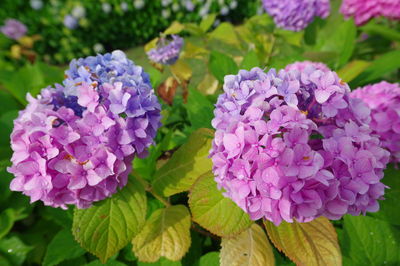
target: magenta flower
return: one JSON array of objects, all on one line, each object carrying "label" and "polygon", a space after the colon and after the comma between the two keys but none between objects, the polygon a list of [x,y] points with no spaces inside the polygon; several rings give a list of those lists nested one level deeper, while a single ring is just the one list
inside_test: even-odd
[{"label": "magenta flower", "polygon": [[224,92],[218,99],[212,124],[216,131],[210,155],[213,162],[213,170],[218,186],[226,191],[224,195],[230,198],[255,220],[262,218],[268,219],[278,225],[282,220],[291,221],[307,222],[324,215],[330,219],[339,219],[345,214],[359,215],[368,211],[376,211],[379,207],[378,200],[382,199],[385,186],[380,181],[389,158],[389,153],[381,147],[378,139],[369,126],[370,118],[370,109],[360,101],[349,97],[350,88],[338,78],[337,74],[326,69],[316,69],[312,63],[303,68],[295,68],[287,71],[283,70],[277,73],[272,69],[266,73],[258,68],[247,71],[241,70],[237,76],[230,75],[225,77]]},{"label": "magenta flower", "polygon": [[347,18],[354,17],[356,25],[360,26],[366,23],[371,19],[377,17],[383,16],[395,20],[400,20],[400,0],[344,0],[341,5],[340,12]]},{"label": "magenta flower", "polygon": [[[160,105],[149,84],[141,78],[148,74],[131,76],[126,72],[124,78],[129,79],[130,83],[114,82],[108,83],[104,76],[102,79],[93,74],[91,67],[86,66],[85,70],[94,78],[85,77],[90,83],[79,81],[73,87],[72,82],[67,82],[69,90],[57,84],[56,88],[45,88],[37,98],[27,96],[29,102],[25,110],[21,111],[18,118],[14,122],[14,129],[11,136],[11,145],[14,152],[11,160],[13,165],[7,170],[15,175],[9,187],[15,191],[20,191],[31,198],[31,202],[41,200],[45,205],[64,208],[70,203],[80,208],[86,208],[91,206],[93,202],[98,201],[110,196],[126,184],[131,170],[132,161],[135,156],[145,156],[147,148],[152,142],[160,123]],[[122,107],[113,107],[118,101],[118,94],[129,95],[129,100],[135,100],[134,115],[129,114],[126,101],[119,102]],[[129,72],[133,63],[125,58],[124,63],[117,65]],[[114,70],[96,65],[95,70],[101,73]],[[70,95],[71,91],[77,95]]]},{"label": "magenta flower", "polygon": [[22,23],[18,20],[14,19],[7,19],[2,27],[0,27],[0,31],[9,38],[12,39],[17,40],[24,36],[27,32],[27,27]]},{"label": "magenta flower", "polygon": [[371,109],[371,121],[370,126],[373,130],[375,134],[379,135],[384,147],[390,151],[391,155],[391,160],[394,162],[400,162],[400,88],[399,84],[392,84],[384,81],[379,83],[365,86],[365,87],[354,90],[351,94],[352,97],[362,99]]}]

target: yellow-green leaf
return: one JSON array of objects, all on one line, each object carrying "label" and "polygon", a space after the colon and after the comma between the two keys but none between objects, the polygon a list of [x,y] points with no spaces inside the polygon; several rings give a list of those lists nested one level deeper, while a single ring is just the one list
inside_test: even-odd
[{"label": "yellow-green leaf", "polygon": [[202,92],[203,94],[210,95],[214,94],[218,88],[219,83],[217,79],[212,75],[208,73],[207,73],[197,87],[198,91]]},{"label": "yellow-green leaf", "polygon": [[211,145],[213,134],[212,130],[208,129],[199,129],[190,136],[188,141],[179,148],[173,155],[170,160],[157,170],[153,184],[154,191],[166,197],[188,190],[189,190],[198,177],[212,169],[212,163],[208,156]]},{"label": "yellow-green leaf", "polygon": [[144,188],[136,179],[132,178],[123,189],[111,197],[102,201],[88,209],[75,209],[72,230],[75,238],[81,245],[85,249],[96,256],[104,263],[112,256],[116,254],[119,250],[128,244],[131,240],[141,229],[145,221],[147,203]]},{"label": "yellow-green leaf", "polygon": [[294,262],[298,265],[304,265],[311,266],[318,265],[325,266],[342,265],[342,257],[335,229],[328,219],[324,217],[320,217],[308,223],[300,223],[296,222],[292,223],[282,222],[278,227],[268,221],[264,221],[268,234],[271,240],[278,249],[283,252]]},{"label": "yellow-green leaf", "polygon": [[233,238],[222,238],[220,256],[220,266],[274,266],[275,264],[274,256],[271,245],[268,240],[268,238],[262,228],[258,224],[253,224],[250,228]]},{"label": "yellow-green leaf", "polygon": [[370,64],[369,62],[361,60],[355,60],[350,62],[338,71],[338,76],[345,82],[349,82],[351,81],[366,69]]},{"label": "yellow-green leaf", "polygon": [[215,14],[210,14],[205,17],[201,22],[200,24],[200,28],[205,32],[207,32],[213,24],[216,18],[216,14],[214,13]]},{"label": "yellow-green leaf", "polygon": [[189,204],[194,221],[214,234],[223,237],[231,237],[239,234],[248,228],[252,223],[248,215],[230,199],[223,196],[222,191],[218,190],[216,182],[214,180],[214,176],[212,172],[208,172],[198,179],[191,189],[189,196]]},{"label": "yellow-green leaf", "polygon": [[178,78],[180,82],[187,81],[191,78],[192,74],[192,70],[190,66],[185,62],[182,60],[178,60],[175,64],[171,65],[170,70],[171,68],[172,73]]},{"label": "yellow-green leaf", "polygon": [[218,39],[219,40],[229,44],[235,45],[239,45],[240,43],[234,28],[231,23],[224,22],[219,25],[215,30],[210,33],[210,38]]},{"label": "yellow-green leaf", "polygon": [[179,21],[174,21],[164,32],[165,35],[175,34],[179,34],[184,28],[184,25],[178,22]]},{"label": "yellow-green leaf", "polygon": [[142,230],[132,241],[133,247],[133,251],[139,260],[145,262],[154,262],[160,259],[161,256],[173,261],[177,261],[181,259],[189,249],[191,243],[190,234],[190,214],[187,208],[182,205],[177,205],[157,210],[150,216]]}]

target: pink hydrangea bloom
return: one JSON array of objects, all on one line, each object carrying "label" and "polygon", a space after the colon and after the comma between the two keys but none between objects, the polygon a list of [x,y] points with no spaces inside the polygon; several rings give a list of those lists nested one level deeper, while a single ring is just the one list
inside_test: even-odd
[{"label": "pink hydrangea bloom", "polygon": [[265,218],[278,225],[283,220],[291,223],[295,219],[300,222],[308,222],[320,216],[325,216],[331,219],[339,219],[346,214],[358,215],[370,211],[377,211],[379,207],[378,200],[383,198],[385,185],[380,182],[390,154],[381,147],[379,139],[370,132],[370,109],[360,100],[349,97],[350,91],[348,85],[340,80],[335,72],[318,70],[312,67],[308,67],[302,71],[276,71],[272,69],[266,73],[257,67],[249,71],[240,70],[238,75],[229,75],[225,77],[224,92],[218,99],[212,124],[216,131],[210,155],[213,162],[213,171],[219,187],[225,190],[224,195],[230,198],[255,220]]},{"label": "pink hydrangea bloom", "polygon": [[400,84],[392,84],[384,81],[379,83],[365,86],[365,87],[354,90],[351,94],[352,97],[362,99],[372,110],[371,116],[372,120],[370,124],[375,133],[379,135],[384,147],[388,149],[391,154],[391,158],[393,162],[400,162]]},{"label": "pink hydrangea bloom", "polygon": [[383,16],[391,19],[400,20],[400,0],[344,0],[340,9],[341,13],[347,18],[354,17],[355,23],[360,26],[366,23],[371,19],[377,17]]},{"label": "pink hydrangea bloom", "polygon": [[[86,208],[91,206],[93,202],[98,201],[110,196],[120,188],[126,185],[131,168],[133,157],[146,155],[147,147],[153,143],[153,139],[160,124],[160,105],[150,85],[138,75],[131,78],[132,84],[125,84],[119,81],[108,83],[98,79],[96,75],[92,75],[94,80],[90,83],[84,81],[76,83],[74,88],[70,86],[69,90],[62,86],[58,85],[54,88],[50,87],[42,90],[41,94],[36,98],[27,95],[28,103],[26,109],[20,112],[18,117],[14,122],[14,127],[11,137],[11,145],[14,152],[11,160],[13,165],[7,170],[15,175],[10,186],[11,190],[20,191],[31,198],[31,202],[41,200],[45,205],[64,208],[69,204],[75,205],[79,208]],[[119,102],[117,95],[129,95],[129,101]],[[76,91],[76,95],[68,95],[67,91]],[[86,71],[91,72],[91,67],[85,67]],[[122,107],[111,107],[121,103]],[[100,71],[100,65],[95,70]]]}]

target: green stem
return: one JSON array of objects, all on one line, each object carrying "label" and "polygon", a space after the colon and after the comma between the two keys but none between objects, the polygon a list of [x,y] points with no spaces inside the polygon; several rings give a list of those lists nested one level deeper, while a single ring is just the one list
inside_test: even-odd
[{"label": "green stem", "polygon": [[170,207],[171,205],[169,201],[165,198],[160,195],[157,194],[153,189],[150,183],[144,179],[136,172],[135,171],[134,175],[139,182],[144,186],[145,190],[151,194],[162,203],[167,207]]}]

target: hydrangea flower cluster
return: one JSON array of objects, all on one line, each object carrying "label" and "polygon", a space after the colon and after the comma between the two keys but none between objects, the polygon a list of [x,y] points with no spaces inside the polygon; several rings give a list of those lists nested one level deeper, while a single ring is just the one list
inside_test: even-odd
[{"label": "hydrangea flower cluster", "polygon": [[308,26],[313,20],[317,16],[322,18],[326,18],[330,12],[330,5],[329,0],[263,0],[263,6],[267,13],[273,17],[276,25],[281,28],[293,31],[298,31],[302,30]]},{"label": "hydrangea flower cluster", "polygon": [[356,25],[360,26],[366,23],[371,19],[377,17],[383,16],[391,19],[400,20],[400,0],[344,0],[340,9],[341,13],[347,18],[354,17]]},{"label": "hydrangea flower cluster", "polygon": [[306,69],[311,67],[312,68],[326,72],[326,71],[330,71],[329,67],[325,64],[320,62],[315,62],[309,61],[305,60],[307,61],[298,61],[294,63],[287,65],[285,68],[286,71],[291,71],[295,70],[301,72],[306,70]]},{"label": "hydrangea flower cluster", "polygon": [[22,37],[27,33],[27,27],[22,23],[18,20],[14,19],[7,19],[2,27],[0,27],[0,31],[6,36],[11,39],[17,40]]},{"label": "hydrangea flower cluster", "polygon": [[178,59],[184,42],[182,38],[177,35],[171,35],[172,40],[171,38],[169,41],[166,37],[161,37],[159,41],[158,42],[156,47],[147,52],[147,54],[150,60],[157,63],[165,65],[171,65],[175,63]]},{"label": "hydrangea flower cluster", "polygon": [[148,76],[139,66],[135,66],[120,50],[110,54],[100,55],[72,61],[70,67],[66,72],[65,86],[58,85],[44,89],[37,98],[26,96],[29,103],[25,110],[21,111],[14,123],[14,129],[11,136],[11,144],[14,152],[11,160],[13,164],[7,171],[16,175],[10,186],[13,191],[20,191],[31,197],[32,202],[42,200],[48,206],[67,208],[66,204],[73,204],[80,208],[90,207],[92,203],[108,197],[126,185],[134,156],[146,156],[146,148],[151,144],[160,125],[160,105],[149,82]]},{"label": "hydrangea flower cluster", "polygon": [[383,146],[389,150],[391,154],[391,160],[394,162],[400,162],[400,84],[393,84],[383,81],[382,82],[356,89],[351,94],[352,97],[362,99],[371,109],[371,116],[372,120],[370,126],[375,133],[380,137]]},{"label": "hydrangea flower cluster", "polygon": [[213,170],[219,187],[225,190],[224,195],[230,198],[255,220],[265,218],[278,225],[283,220],[291,223],[295,219],[300,222],[307,222],[324,215],[330,219],[338,219],[347,213],[355,215],[368,211],[373,212],[379,209],[378,199],[382,199],[385,187],[380,181],[383,177],[383,170],[389,160],[389,153],[381,147],[378,137],[372,134],[369,126],[370,118],[370,110],[361,100],[350,98],[350,90],[347,84],[341,81],[335,72],[319,70],[310,66],[302,71],[270,70],[266,73],[257,67],[249,71],[241,70],[238,75],[229,75],[225,77],[224,92],[218,99],[212,124],[216,131],[210,155],[213,162]]}]

